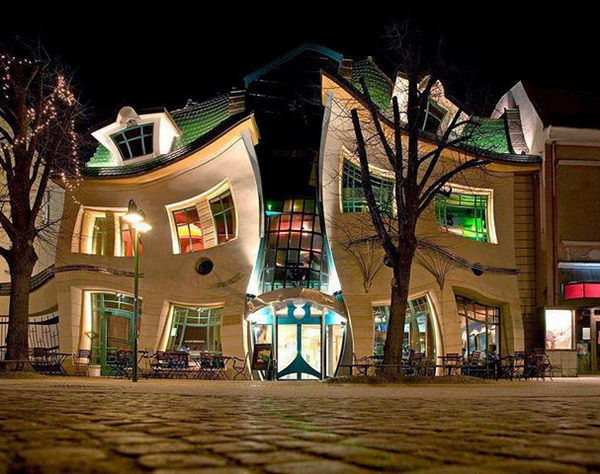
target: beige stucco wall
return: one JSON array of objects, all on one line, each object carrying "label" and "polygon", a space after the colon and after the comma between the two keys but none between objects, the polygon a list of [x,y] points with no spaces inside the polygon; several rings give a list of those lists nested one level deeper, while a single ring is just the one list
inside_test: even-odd
[{"label": "beige stucco wall", "polygon": [[[368,292],[364,288],[362,273],[354,258],[340,244],[348,239],[348,233],[368,235],[374,235],[366,216],[366,221],[355,214],[342,214],[340,205],[342,159],[344,144],[348,151],[352,148],[346,141],[348,127],[347,120],[348,114],[342,110],[343,104],[331,100],[331,113],[326,114],[325,128],[326,134],[321,147],[321,176],[323,205],[328,235],[345,300],[347,304],[353,332],[354,352],[357,357],[372,354],[374,331],[372,305],[390,303],[390,292],[391,270],[385,267],[376,275]],[[523,349],[523,329],[517,276],[490,272],[477,276],[467,269],[454,269],[447,276],[442,290],[433,275],[415,262],[412,267],[410,292],[411,298],[426,294],[430,297],[438,328],[437,353],[460,352],[461,348],[460,319],[457,314],[455,292],[470,297],[484,303],[499,306],[502,312],[502,350],[503,354]],[[418,234],[470,261],[493,267],[516,268],[514,233],[513,187],[515,178],[509,173],[484,173],[473,171],[456,183],[493,190],[493,211],[498,244],[478,242],[442,231],[437,226],[432,211],[425,213],[418,227]],[[365,225],[362,230],[355,230]]]},{"label": "beige stucco wall", "polygon": [[[246,290],[256,258],[261,230],[261,211],[260,182],[255,161],[252,141],[247,134],[233,133],[220,140],[219,145],[199,150],[185,160],[185,166],[178,164],[170,171],[171,165],[157,173],[155,179],[149,175],[140,180],[124,179],[84,179],[73,198],[68,196],[65,203],[65,212],[68,217],[62,224],[56,266],[88,265],[129,272],[133,271],[133,258],[90,255],[72,252],[71,239],[74,232],[80,205],[104,208],[124,208],[131,198],[145,211],[147,221],[153,226],[152,230],[142,236],[143,248],[140,287],[143,309],[139,348],[157,349],[163,341],[171,302],[192,305],[223,305],[222,345],[224,353],[240,356],[244,355],[243,318]],[[174,254],[169,216],[165,206],[191,198],[209,190],[227,178],[236,208],[237,238],[218,246],[189,254]],[[60,349],[71,353],[89,344],[82,322],[87,313],[83,310],[85,291],[98,290],[133,294],[133,281],[131,277],[77,270],[58,273],[55,281],[60,317]],[[214,263],[214,269],[207,277],[196,274],[195,263],[201,257],[210,258]]]}]

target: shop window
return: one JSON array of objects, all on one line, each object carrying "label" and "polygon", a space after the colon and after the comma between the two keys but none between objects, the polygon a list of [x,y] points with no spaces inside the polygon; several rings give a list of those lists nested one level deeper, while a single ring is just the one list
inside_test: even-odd
[{"label": "shop window", "polygon": [[125,161],[130,159],[147,155],[153,153],[153,132],[154,124],[148,123],[131,127],[111,135],[112,139],[118,148],[123,160]]},{"label": "shop window", "polygon": [[236,230],[235,211],[231,193],[229,190],[210,200],[210,205],[216,229],[217,239],[217,243],[222,243],[230,240],[235,237]]},{"label": "shop window", "polygon": [[[432,311],[428,298],[424,296],[408,301],[405,319],[403,350],[404,356],[407,357],[411,351],[417,353],[424,353],[429,358],[435,358],[435,340],[434,329],[432,321]],[[373,306],[374,320],[374,354],[379,356],[383,355],[384,347],[387,334],[390,312],[390,305]]]},{"label": "shop window", "polygon": [[423,131],[433,134],[439,133],[438,132],[446,114],[446,110],[433,101],[429,100],[425,109],[423,123],[422,127]]},{"label": "shop window", "polygon": [[461,332],[463,348],[463,355],[468,356],[474,352],[478,352],[482,354],[493,354],[500,355],[501,348],[500,341],[500,309],[497,307],[485,305],[465,297],[457,295],[456,300],[461,327]]},{"label": "shop window", "polygon": [[[368,205],[365,197],[363,188],[360,168],[348,160],[344,160],[342,178],[342,208],[343,212],[368,212]],[[385,212],[392,213],[393,203],[393,194],[394,184],[393,180],[376,176],[372,174],[371,179],[374,194],[379,207]]]},{"label": "shop window", "polygon": [[270,291],[283,288],[300,287],[324,290],[328,282],[328,271],[327,254],[321,228],[320,218],[316,210],[314,200],[306,199],[294,199],[271,205],[272,210],[267,212],[267,231],[265,260],[262,273],[263,291]]},{"label": "shop window", "polygon": [[108,228],[107,219],[106,215],[102,216],[95,216],[94,221],[92,235],[92,254],[97,255],[107,255]]},{"label": "shop window", "polygon": [[[123,220],[124,211],[108,210],[100,210],[87,208],[82,211],[80,222],[79,232],[74,234],[75,246],[73,250],[92,255],[133,257],[134,234],[128,223]],[[140,255],[142,252],[142,243],[140,238]]]},{"label": "shop window", "polygon": [[436,218],[438,225],[447,231],[470,239],[482,242],[490,242],[489,221],[489,214],[488,207],[489,203],[488,194],[470,194],[455,192],[448,193],[440,193],[436,196],[435,203],[435,208]]},{"label": "shop window", "polygon": [[177,211],[173,211],[173,215],[176,227],[180,253],[188,253],[198,251],[204,249],[204,243],[201,224],[197,208],[195,206],[191,206]]},{"label": "shop window", "polygon": [[222,308],[208,307],[196,307],[172,306],[172,322],[167,347],[170,350],[177,350],[191,352],[221,352],[221,316]]},{"label": "shop window", "polygon": [[166,206],[171,218],[173,241],[173,253],[187,253],[196,252],[229,242],[235,238],[237,233],[237,224],[234,200],[232,191],[226,183],[222,183],[214,188],[200,195],[181,203],[176,203]]}]

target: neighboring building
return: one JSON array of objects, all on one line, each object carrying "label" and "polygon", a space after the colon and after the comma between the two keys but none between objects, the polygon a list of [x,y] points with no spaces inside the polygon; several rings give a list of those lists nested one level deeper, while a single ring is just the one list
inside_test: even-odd
[{"label": "neighboring building", "polygon": [[600,179],[600,94],[596,91],[590,92],[550,88],[520,81],[502,97],[497,106],[497,114],[503,113],[505,109],[519,109],[525,141],[523,147],[544,158],[539,180],[534,181],[538,212],[536,220],[536,270],[534,311],[529,328],[530,338],[538,345],[544,344],[544,327],[547,348],[553,349],[554,364],[561,366],[564,374],[582,373],[600,370],[600,218],[600,200],[593,198]]},{"label": "neighboring building", "polygon": [[[393,94],[405,104],[402,75],[391,82],[369,58],[356,62],[319,45],[305,44],[243,78],[245,88],[173,111],[137,111],[125,106],[114,120],[92,132],[99,146],[82,171],[83,178],[74,195],[66,194],[54,265],[30,298],[35,311],[53,307],[59,316],[59,348],[65,353],[90,348],[103,364],[109,350],[131,346],[133,267],[131,235],[122,217],[131,198],[144,210],[153,230],[142,237],[140,349],[156,350],[175,349],[221,352],[247,358],[257,343],[273,344],[278,378],[322,378],[335,374],[340,361],[381,352],[386,335],[391,272],[373,241],[356,160],[349,151],[354,148],[341,131],[349,128],[347,104],[365,108],[359,79],[364,78],[383,116],[388,113]],[[481,120],[485,133],[460,150],[448,150],[442,159],[452,161],[461,153],[483,155],[490,160],[487,173],[471,172],[449,184],[450,193],[438,196],[417,232],[430,243],[420,249],[413,268],[406,326],[406,348],[435,357],[448,353],[494,352],[505,355],[543,345],[539,308],[563,303],[542,301],[545,252],[537,241],[540,156],[549,156],[543,139],[529,135],[531,113],[507,95],[497,116]],[[427,134],[442,131],[456,106],[440,84],[422,127]],[[373,181],[382,205],[390,202],[394,191],[386,165],[373,162]],[[207,274],[198,273],[199,265],[210,258],[215,267]],[[579,237],[565,234],[564,240],[600,240],[593,236]],[[568,202],[563,212],[578,216]],[[0,296],[1,308],[6,308],[6,296]]]}]

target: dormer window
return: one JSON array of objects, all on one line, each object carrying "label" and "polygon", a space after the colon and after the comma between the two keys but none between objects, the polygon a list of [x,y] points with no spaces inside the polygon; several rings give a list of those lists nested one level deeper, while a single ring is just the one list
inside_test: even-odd
[{"label": "dormer window", "polygon": [[153,153],[153,139],[154,123],[146,123],[127,128],[111,135],[112,139],[117,146],[124,161]]},{"label": "dormer window", "polygon": [[426,109],[424,113],[424,118],[422,128],[423,131],[433,134],[437,133],[444,118],[446,114],[446,110],[433,101],[429,99]]}]

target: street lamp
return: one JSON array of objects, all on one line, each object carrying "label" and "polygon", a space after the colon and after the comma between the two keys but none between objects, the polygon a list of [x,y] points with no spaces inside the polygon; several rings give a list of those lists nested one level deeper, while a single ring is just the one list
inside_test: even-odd
[{"label": "street lamp", "polygon": [[134,255],[134,311],[132,328],[133,342],[133,365],[132,382],[138,382],[138,334],[137,327],[139,308],[139,234],[149,231],[152,227],[145,220],[145,216],[142,210],[138,208],[134,201],[130,200],[128,206],[128,211],[122,218],[130,224],[130,232],[133,227],[134,237],[134,245],[133,249]]}]

